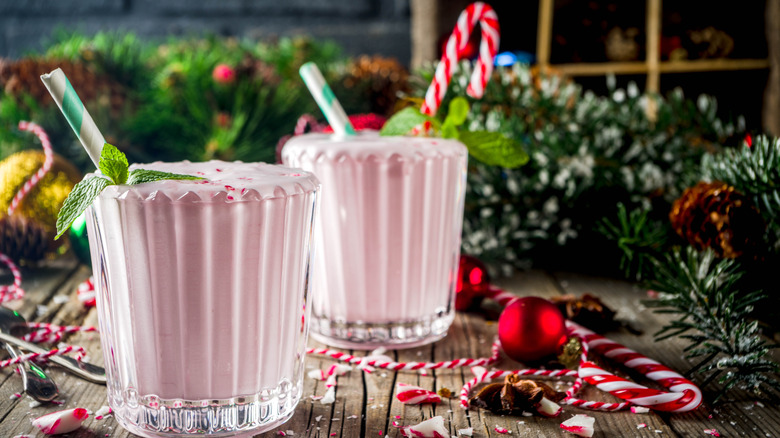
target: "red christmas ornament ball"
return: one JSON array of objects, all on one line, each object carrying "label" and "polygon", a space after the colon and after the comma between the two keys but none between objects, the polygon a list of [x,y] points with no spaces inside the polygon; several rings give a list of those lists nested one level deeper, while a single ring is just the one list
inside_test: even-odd
[{"label": "red christmas ornament ball", "polygon": [[506,354],[513,359],[522,362],[532,362],[557,353],[566,340],[565,318],[557,306],[547,300],[537,297],[524,297],[511,302],[500,315],[498,323],[498,333],[501,344]]},{"label": "red christmas ornament ball", "polygon": [[455,302],[455,307],[457,311],[464,311],[478,307],[484,297],[489,285],[488,271],[484,264],[476,258],[468,255],[461,255],[459,263],[459,271],[457,279]]}]

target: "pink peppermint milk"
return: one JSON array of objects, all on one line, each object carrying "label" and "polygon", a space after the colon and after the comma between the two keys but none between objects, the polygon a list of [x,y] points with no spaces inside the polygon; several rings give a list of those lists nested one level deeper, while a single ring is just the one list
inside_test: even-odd
[{"label": "pink peppermint milk", "polygon": [[307,337],[306,313],[313,223],[320,183],[308,172],[267,164],[213,161],[205,163],[150,163],[136,167],[205,177],[206,181],[162,181],[136,185],[108,186],[88,211],[88,230],[96,283],[101,339],[108,377],[108,401],[119,423],[131,432],[146,437],[164,437],[192,434],[216,436],[251,436],[287,421],[301,396],[304,355]]},{"label": "pink peppermint milk", "polygon": [[444,336],[454,317],[454,290],[456,283],[465,191],[467,149],[458,141],[434,138],[406,137],[381,137],[374,131],[363,131],[354,137],[314,134],[295,137],[283,147],[282,156],[284,164],[313,172],[322,183],[321,223],[316,228],[317,251],[313,283],[312,336],[326,343],[345,348],[371,349],[378,346],[409,347],[432,342]]}]

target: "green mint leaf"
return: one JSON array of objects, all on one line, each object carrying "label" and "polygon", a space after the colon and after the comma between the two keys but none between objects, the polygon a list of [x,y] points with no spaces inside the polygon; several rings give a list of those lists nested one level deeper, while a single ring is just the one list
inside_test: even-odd
[{"label": "green mint leaf", "polygon": [[56,225],[57,233],[55,240],[64,234],[69,229],[71,225],[91,204],[104,188],[113,184],[108,179],[98,176],[92,176],[81,181],[73,188],[64,202],[58,214]]},{"label": "green mint leaf", "polygon": [[171,173],[153,170],[143,169],[135,169],[130,172],[127,182],[129,185],[133,185],[157,181],[164,180],[202,180],[205,179],[201,177],[188,175]]},{"label": "green mint leaf", "polygon": [[466,145],[471,155],[478,160],[486,164],[491,165],[500,166],[506,168],[515,168],[523,165],[530,159],[520,143],[513,139],[508,138],[501,134],[495,132],[479,131],[474,132],[464,131],[460,133],[459,140]]},{"label": "green mint leaf", "polygon": [[419,109],[414,107],[407,107],[394,115],[388,120],[380,131],[380,135],[385,136],[398,136],[405,135],[416,126],[422,124],[427,121],[431,121],[433,119],[421,113]]},{"label": "green mint leaf", "polygon": [[464,124],[468,115],[470,107],[466,98],[460,96],[453,99],[450,103],[448,109],[448,113],[444,123],[445,125],[449,122],[457,127]]},{"label": "green mint leaf", "polygon": [[457,128],[455,124],[450,122],[448,118],[445,122],[442,127],[442,137],[446,138],[459,139],[459,133]]},{"label": "green mint leaf", "polygon": [[105,143],[101,152],[101,155],[99,163],[99,168],[102,173],[113,181],[114,184],[123,184],[127,181],[129,164],[126,156],[117,148],[111,144]]}]

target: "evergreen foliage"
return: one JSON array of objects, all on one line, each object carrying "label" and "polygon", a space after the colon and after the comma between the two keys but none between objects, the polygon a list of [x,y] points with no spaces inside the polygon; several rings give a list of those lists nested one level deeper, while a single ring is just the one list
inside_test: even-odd
[{"label": "evergreen foliage", "polygon": [[756,305],[767,298],[761,291],[743,292],[738,290],[739,282],[744,272],[736,261],[726,259],[718,260],[712,251],[698,252],[689,247],[684,251],[675,251],[667,259],[656,263],[656,277],[652,284],[653,289],[661,293],[659,299],[644,302],[649,306],[656,308],[657,312],[675,315],[676,319],[656,334],[658,342],[675,336],[686,340],[689,344],[685,349],[688,357],[701,359],[700,363],[692,369],[708,376],[702,386],[716,379],[723,386],[715,401],[731,388],[738,387],[759,393],[769,387],[780,390],[780,384],[774,375],[780,370],[780,366],[769,357],[770,350],[779,346],[769,344],[761,337],[758,321],[751,321],[749,317]]}]

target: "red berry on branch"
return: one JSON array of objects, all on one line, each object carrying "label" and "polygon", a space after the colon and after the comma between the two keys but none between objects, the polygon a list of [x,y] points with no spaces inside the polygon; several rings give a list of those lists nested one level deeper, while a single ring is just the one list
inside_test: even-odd
[{"label": "red berry on branch", "polygon": [[222,84],[228,84],[232,83],[235,79],[235,70],[227,64],[219,64],[213,69],[212,76],[215,82]]}]

